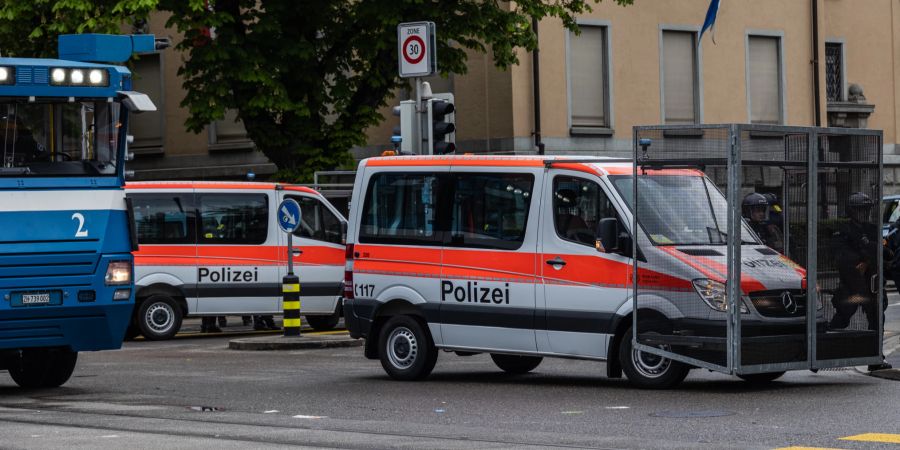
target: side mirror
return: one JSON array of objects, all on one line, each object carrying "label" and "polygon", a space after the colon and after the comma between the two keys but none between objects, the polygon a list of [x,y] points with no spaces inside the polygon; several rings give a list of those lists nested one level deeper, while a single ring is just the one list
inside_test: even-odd
[{"label": "side mirror", "polygon": [[342,244],[346,245],[348,229],[348,223],[342,221],[341,224],[341,240]]},{"label": "side mirror", "polygon": [[617,218],[602,218],[597,225],[595,246],[598,251],[606,253],[611,253],[618,250],[618,246],[619,224]]},{"label": "side mirror", "polygon": [[604,218],[597,224],[595,247],[599,252],[620,254],[626,256],[631,256],[631,238],[620,225],[618,218]]}]

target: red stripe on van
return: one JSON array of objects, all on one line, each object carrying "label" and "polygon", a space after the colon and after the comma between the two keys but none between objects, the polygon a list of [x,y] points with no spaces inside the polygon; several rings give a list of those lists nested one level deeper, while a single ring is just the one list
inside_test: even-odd
[{"label": "red stripe on van", "polygon": [[[136,265],[273,265],[286,264],[287,258],[287,248],[282,246],[249,246],[234,245],[220,246],[204,245],[198,246],[152,245],[145,244],[140,246],[139,251],[134,253]],[[303,246],[301,255],[295,257],[294,262],[303,265],[332,265],[339,266],[344,264],[344,249],[321,246]]]}]

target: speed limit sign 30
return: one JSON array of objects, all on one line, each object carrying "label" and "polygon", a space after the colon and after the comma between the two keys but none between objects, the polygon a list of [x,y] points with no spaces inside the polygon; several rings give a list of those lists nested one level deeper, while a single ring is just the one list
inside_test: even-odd
[{"label": "speed limit sign 30", "polygon": [[435,26],[433,22],[415,22],[413,23],[402,23],[398,25],[399,76],[404,77],[420,77],[432,75],[436,72],[436,63]]}]

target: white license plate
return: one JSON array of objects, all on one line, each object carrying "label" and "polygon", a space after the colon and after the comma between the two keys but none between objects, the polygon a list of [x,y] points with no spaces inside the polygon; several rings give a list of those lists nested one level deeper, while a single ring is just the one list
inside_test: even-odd
[{"label": "white license plate", "polygon": [[22,305],[45,304],[49,304],[51,300],[51,296],[50,293],[34,293],[30,294],[22,294]]}]

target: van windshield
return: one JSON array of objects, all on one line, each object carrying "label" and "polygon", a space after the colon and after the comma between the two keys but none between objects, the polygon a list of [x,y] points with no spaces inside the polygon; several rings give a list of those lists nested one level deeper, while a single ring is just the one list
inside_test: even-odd
[{"label": "van windshield", "polygon": [[[683,175],[652,175],[638,177],[638,223],[655,245],[725,245],[727,241],[727,202],[722,194],[706,177]],[[610,176],[617,191],[633,212],[633,176]],[[742,223],[742,244],[758,244],[745,223]]]}]

